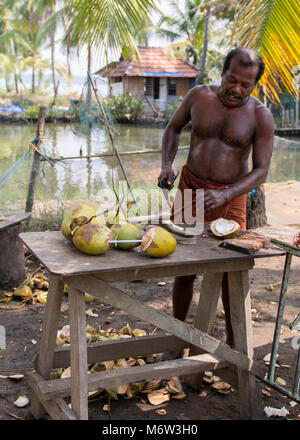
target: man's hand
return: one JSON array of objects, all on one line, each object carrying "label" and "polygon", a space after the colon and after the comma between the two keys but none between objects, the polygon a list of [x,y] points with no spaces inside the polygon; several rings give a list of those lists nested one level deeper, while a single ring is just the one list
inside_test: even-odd
[{"label": "man's hand", "polygon": [[171,167],[166,167],[162,169],[160,174],[158,178],[158,186],[163,189],[167,189],[169,190],[173,188],[174,180],[175,182],[176,177]]},{"label": "man's hand", "polygon": [[204,191],[204,211],[207,212],[211,211],[216,208],[223,205],[225,203],[229,200],[229,198],[228,189],[220,190],[216,190],[210,189]]}]

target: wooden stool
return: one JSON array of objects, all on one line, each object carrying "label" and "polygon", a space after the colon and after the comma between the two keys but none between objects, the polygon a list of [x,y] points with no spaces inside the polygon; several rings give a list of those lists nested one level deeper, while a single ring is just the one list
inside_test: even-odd
[{"label": "wooden stool", "polygon": [[[240,417],[244,419],[256,419],[256,401],[255,376],[263,379],[265,371],[254,364],[252,358],[253,353],[250,299],[248,284],[248,270],[253,267],[255,258],[219,248],[214,240],[209,238],[190,246],[178,245],[178,252],[165,259],[150,259],[132,250],[128,259],[128,253],[113,249],[101,259],[80,254],[71,243],[64,239],[60,232],[20,234],[23,241],[51,273],[47,303],[35,372],[28,374],[29,383],[33,391],[32,412],[36,418],[41,418],[46,410],[53,419],[88,419],[88,391],[112,387],[145,380],[162,379],[184,375],[190,383],[197,381],[201,372],[221,368],[220,373],[228,366],[237,372]],[[204,273],[195,325],[191,326],[149,306],[111,284],[113,282],[188,275]],[[165,330],[168,334],[149,336],[86,344],[85,292],[91,293],[102,301]],[[87,374],[88,363],[98,362],[167,351],[179,350],[191,348],[191,357],[110,371]],[[235,343],[234,349],[208,334],[212,327],[224,272],[228,273],[231,316]],[[71,344],[65,347],[55,348],[64,283],[69,285],[70,328]],[[49,380],[51,369],[71,366],[71,378]],[[265,257],[283,255],[280,251],[263,252],[259,255]],[[71,410],[63,398],[71,395]]]},{"label": "wooden stool", "polygon": [[24,249],[21,241],[18,236],[21,228],[21,222],[30,216],[32,213],[21,213],[8,216],[6,220],[0,221],[0,241],[1,245],[0,260],[0,288],[4,289],[18,286],[24,281],[25,277]]}]

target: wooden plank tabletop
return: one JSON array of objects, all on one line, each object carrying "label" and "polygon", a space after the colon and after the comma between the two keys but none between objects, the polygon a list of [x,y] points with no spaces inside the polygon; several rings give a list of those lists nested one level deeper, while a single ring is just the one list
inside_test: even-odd
[{"label": "wooden plank tabletop", "polygon": [[[19,234],[20,238],[26,246],[45,267],[50,272],[57,275],[70,276],[82,274],[101,273],[113,271],[117,271],[148,268],[158,268],[170,266],[178,266],[187,265],[193,263],[219,263],[230,260],[235,262],[252,259],[253,257],[234,251],[219,247],[220,240],[210,237],[197,236],[197,243],[192,245],[186,245],[178,244],[175,252],[167,257],[161,258],[152,258],[139,252],[139,247],[128,251],[112,248],[103,255],[93,256],[84,254],[77,250],[70,240],[65,239],[60,231],[51,231],[49,232],[28,232]],[[273,250],[260,250],[254,258],[275,256],[284,255],[282,250]]]},{"label": "wooden plank tabletop", "polygon": [[4,230],[6,228],[17,224],[21,222],[27,218],[31,216],[31,215],[30,211],[29,213],[22,212],[22,213],[15,214],[8,216],[7,216],[5,220],[0,221],[0,230]]}]

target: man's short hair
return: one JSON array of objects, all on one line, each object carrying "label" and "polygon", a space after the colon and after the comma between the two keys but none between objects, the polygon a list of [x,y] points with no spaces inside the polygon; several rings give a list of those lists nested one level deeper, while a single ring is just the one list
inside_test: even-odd
[{"label": "man's short hair", "polygon": [[232,58],[238,57],[239,61],[241,65],[247,67],[256,64],[258,65],[258,72],[255,81],[256,84],[264,73],[265,65],[263,60],[261,56],[256,52],[250,49],[250,50],[254,55],[254,61],[249,53],[249,49],[241,47],[237,47],[239,48],[232,49],[227,55],[224,62],[223,66],[222,75],[229,69]]}]

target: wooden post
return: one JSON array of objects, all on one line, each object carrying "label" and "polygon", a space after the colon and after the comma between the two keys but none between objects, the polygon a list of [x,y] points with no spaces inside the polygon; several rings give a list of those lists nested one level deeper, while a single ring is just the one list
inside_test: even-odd
[{"label": "wooden post", "polygon": [[129,181],[117,148],[115,142],[113,134],[108,122],[107,119],[103,106],[101,98],[98,94],[96,88],[88,71],[88,76],[89,82],[93,89],[97,102],[99,106],[103,122],[106,130],[109,136],[113,149],[113,150],[117,157],[122,171],[128,186],[131,195],[134,203],[136,203],[136,200],[131,188]]},{"label": "wooden post", "polygon": [[[27,198],[26,203],[25,212],[31,212],[33,206],[34,200],[34,196],[36,185],[40,164],[40,156],[36,150],[34,153],[32,168],[31,171],[29,184]],[[46,111],[46,107],[40,107],[38,118],[37,127],[36,138],[42,138],[44,130],[45,119]],[[39,140],[36,144],[37,150],[42,144],[42,140]]]}]

